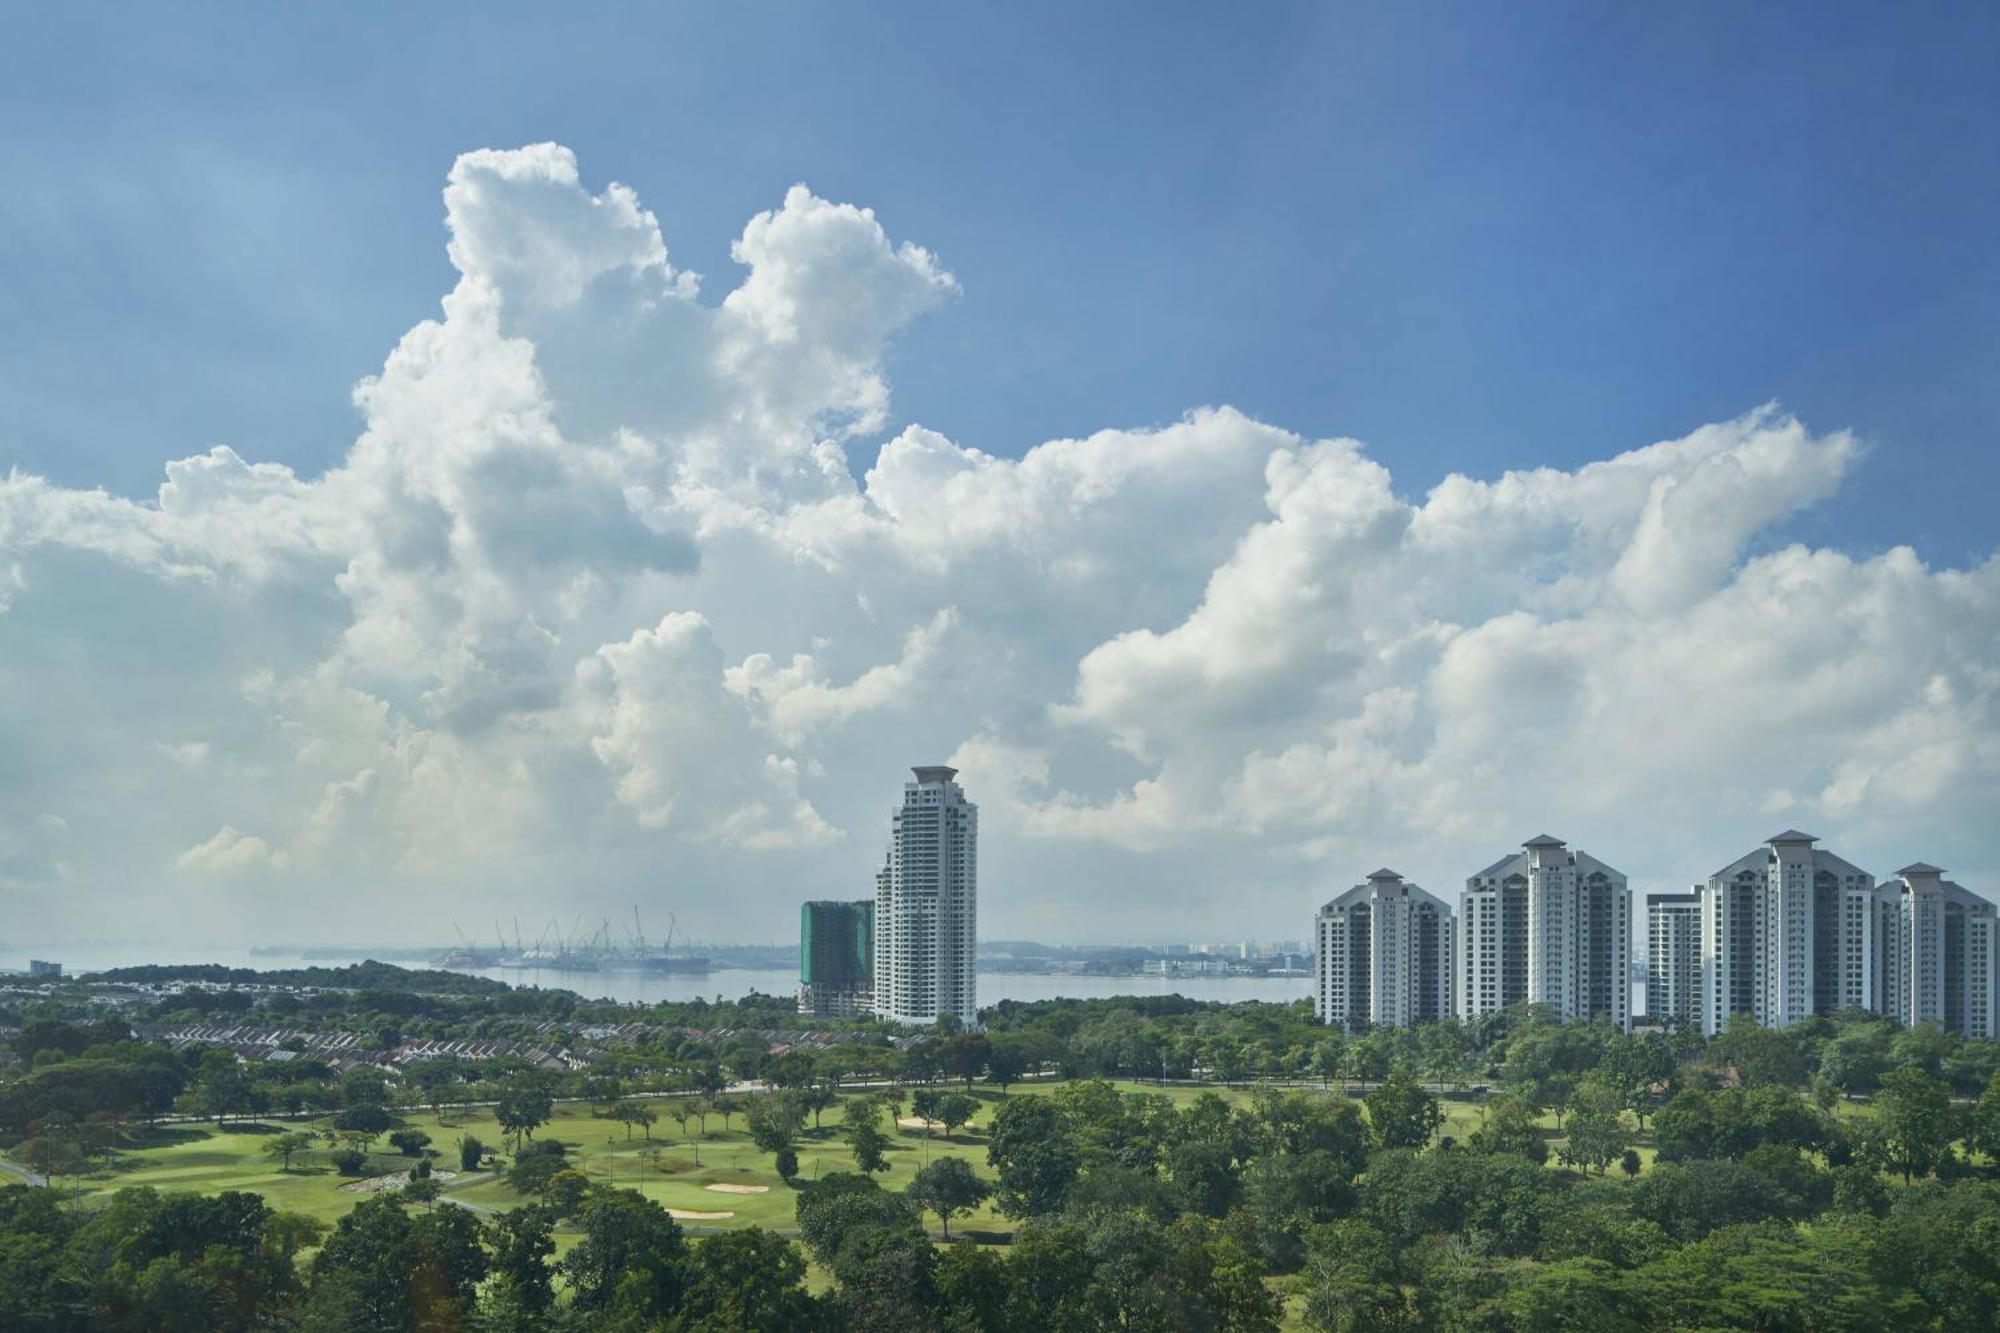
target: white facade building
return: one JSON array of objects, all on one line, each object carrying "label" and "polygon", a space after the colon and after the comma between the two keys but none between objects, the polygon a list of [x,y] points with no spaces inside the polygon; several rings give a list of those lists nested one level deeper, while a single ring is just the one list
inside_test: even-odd
[{"label": "white facade building", "polygon": [[886,860],[878,873],[875,910],[874,1005],[877,1015],[898,1023],[927,1024],[948,1013],[970,1027],[976,1020],[977,809],[955,781],[956,770],[942,765],[913,768],[916,781],[905,784],[902,806],[894,814]]},{"label": "white facade building", "polygon": [[1372,1025],[1401,1026],[1440,1019],[1451,1014],[1452,910],[1444,901],[1405,881],[1394,871],[1383,869],[1322,907],[1317,919],[1315,1012],[1322,1022],[1356,1029]]},{"label": "white facade building", "polygon": [[1585,852],[1568,852],[1565,842],[1543,834],[1526,842],[1523,848],[1468,879],[1460,910],[1457,1012],[1470,1019],[1522,1000],[1545,1003],[1563,1020],[1605,1017],[1625,1031],[1630,1027],[1630,890],[1625,876]]},{"label": "white facade building", "polygon": [[1994,904],[1944,877],[1940,868],[1920,862],[1905,867],[1881,886],[1882,897],[1893,904],[1893,984],[1885,990],[1883,1011],[1909,1025],[1933,1020],[1966,1037],[1989,1038],[1996,1034],[1996,977],[2000,977],[2000,937]]},{"label": "white facade building", "polygon": [[1702,1021],[1705,1034],[1720,1032],[1731,1014],[1746,1013],[1765,1026],[1784,1026],[1816,1013],[1830,1013],[1848,1004],[1878,1011],[1892,978],[1895,954],[1884,928],[1894,918],[1870,875],[1831,853],[1814,847],[1815,836],[1789,829],[1709,877],[1701,888],[1702,952]]},{"label": "white facade building", "polygon": [[1698,1021],[1700,1013],[1701,943],[1700,893],[1655,893],[1646,896],[1648,953],[1646,1017],[1651,1020]]}]

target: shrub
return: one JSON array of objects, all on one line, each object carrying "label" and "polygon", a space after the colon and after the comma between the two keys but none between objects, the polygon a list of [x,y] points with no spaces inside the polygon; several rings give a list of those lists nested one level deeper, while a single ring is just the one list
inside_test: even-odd
[{"label": "shrub", "polygon": [[565,1168],[565,1149],[559,1141],[543,1140],[529,1144],[518,1154],[508,1176],[509,1182],[517,1191],[526,1194],[540,1194],[545,1191],[556,1174]]},{"label": "shrub", "polygon": [[357,1148],[345,1148],[331,1154],[331,1161],[340,1175],[347,1176],[360,1176],[365,1172],[367,1156]]},{"label": "shrub", "polygon": [[431,1142],[431,1136],[422,1130],[405,1128],[394,1131],[389,1136],[389,1142],[401,1155],[415,1157],[421,1154],[425,1146]]}]

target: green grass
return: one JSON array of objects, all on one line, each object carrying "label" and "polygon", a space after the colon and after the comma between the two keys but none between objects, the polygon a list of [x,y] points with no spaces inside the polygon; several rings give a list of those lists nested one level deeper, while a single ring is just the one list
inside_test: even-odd
[{"label": "green grass", "polygon": [[[339,1188],[350,1181],[338,1175],[327,1163],[328,1151],[318,1150],[296,1156],[292,1172],[281,1172],[279,1162],[262,1150],[276,1129],[268,1125],[231,1125],[218,1132],[213,1126],[169,1126],[144,1131],[106,1168],[97,1169],[74,1182],[87,1198],[141,1185],[163,1190],[183,1190],[211,1194],[237,1189],[260,1193],[274,1208],[303,1213],[331,1223],[367,1196]],[[371,1154],[368,1175],[407,1171],[413,1160],[386,1152]],[[72,1184],[67,1176],[58,1184]]]},{"label": "green grass", "polygon": [[[592,1181],[638,1191],[674,1210],[730,1213],[726,1218],[687,1220],[691,1227],[793,1226],[796,1190],[777,1176],[771,1156],[755,1148],[739,1114],[725,1128],[720,1117],[710,1116],[705,1136],[691,1120],[685,1133],[664,1115],[651,1140],[591,1114],[587,1107],[565,1105],[535,1138],[560,1140],[570,1147],[573,1161]],[[60,1185],[77,1188],[85,1204],[123,1188],[142,1186],[209,1193],[240,1189],[262,1194],[272,1206],[333,1222],[368,1195],[340,1188],[352,1181],[333,1172],[325,1145],[299,1155],[288,1173],[262,1148],[274,1133],[319,1126],[308,1121],[246,1125],[176,1125],[143,1131],[109,1164]],[[963,1156],[984,1172],[986,1144],[983,1128],[962,1128],[953,1136],[896,1131],[887,1150],[890,1168],[876,1178],[888,1188],[903,1189],[927,1157]],[[432,1135],[437,1170],[457,1170],[456,1140],[469,1132],[504,1153],[506,1138],[489,1112],[450,1114],[442,1124],[428,1114],[408,1114],[405,1122]],[[823,1116],[824,1129],[807,1128],[797,1147],[802,1180],[855,1167],[840,1134],[841,1115],[837,1108]],[[504,1210],[526,1201],[502,1179],[486,1171],[466,1184],[446,1184],[445,1195],[484,1208]],[[368,1176],[406,1171],[414,1160],[389,1152],[375,1152],[367,1168]],[[953,1226],[1010,1233],[1013,1226],[986,1207]],[[705,1188],[719,1183],[762,1187],[763,1193],[732,1193]],[[977,1127],[991,1121],[990,1103],[975,1118]],[[660,1150],[658,1166],[647,1160],[647,1149]]]},{"label": "green grass", "polygon": [[[733,1116],[726,1130],[720,1116],[710,1115],[705,1136],[691,1119],[684,1133],[659,1104],[662,1114],[650,1141],[577,1105],[566,1105],[535,1137],[569,1144],[575,1164],[593,1181],[633,1190],[681,1212],[724,1212],[727,1218],[684,1219],[691,1228],[793,1227],[797,1189],[777,1177],[771,1158],[751,1143],[742,1115]],[[75,1182],[88,1200],[131,1185],[199,1192],[247,1190],[262,1194],[273,1206],[332,1222],[368,1195],[341,1189],[348,1181],[332,1171],[325,1146],[302,1155],[289,1173],[261,1149],[272,1133],[316,1125],[274,1122],[257,1126],[180,1125],[150,1129],[120,1153],[112,1169],[98,1169]],[[891,1135],[890,1169],[876,1178],[887,1188],[904,1189],[927,1157],[961,1156],[988,1179],[986,1129],[1006,1095],[981,1086],[973,1092],[982,1105],[972,1124],[949,1137],[899,1130]],[[410,1113],[405,1123],[430,1133],[438,1170],[457,1170],[456,1140],[470,1132],[494,1149],[505,1149],[506,1138],[488,1111],[449,1113],[442,1124],[428,1113]],[[808,1126],[797,1147],[802,1181],[856,1168],[840,1133],[841,1111],[826,1111],[819,1131]],[[481,1209],[504,1210],[525,1202],[502,1178],[489,1173],[466,1183],[445,1185],[445,1194]],[[1009,1238],[1017,1225],[988,1205],[953,1222],[952,1233],[994,1240]],[[1480,1108],[1467,1100],[1446,1099],[1444,1133],[1462,1139],[1479,1125]],[[1159,1094],[1184,1107],[1210,1089],[1116,1080],[1119,1091]],[[370,1158],[369,1175],[406,1171],[412,1159],[381,1151]],[[763,1186],[764,1193],[736,1194],[706,1188],[722,1183]],[[1054,1084],[1017,1085],[1010,1096],[1052,1091]],[[1637,1140],[1642,1160],[1649,1169],[1654,1155],[1647,1134]],[[1248,1092],[1217,1089],[1231,1103],[1247,1104]],[[1560,1146],[1552,1115],[1543,1116],[1553,1150]],[[662,1154],[657,1167],[645,1158],[650,1147]]]}]

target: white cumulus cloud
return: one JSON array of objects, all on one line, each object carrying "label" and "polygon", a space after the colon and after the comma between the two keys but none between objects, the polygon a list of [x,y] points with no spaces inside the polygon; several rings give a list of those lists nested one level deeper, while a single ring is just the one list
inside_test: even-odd
[{"label": "white cumulus cloud", "polygon": [[1141,904],[1150,930],[1298,932],[1327,891],[1386,861],[1440,889],[1542,827],[1586,844],[1645,884],[1675,884],[1723,864],[1781,812],[1872,867],[1924,857],[1999,892],[2000,562],[1933,569],[1904,547],[1870,552],[1785,544],[1785,520],[1852,483],[1863,445],[1766,405],[1657,444],[1607,440],[1600,462],[1450,478],[1414,495],[1365,441],[1307,438],[1227,406],[1193,406],[1183,420],[983,452],[893,416],[888,365],[900,336],[959,290],[945,262],[863,208],[792,186],[737,236],[734,286],[675,267],[657,217],[624,185],[590,183],[569,149],[547,144],[461,156],[443,189],[453,286],[353,392],[361,429],[336,466],[310,477],[222,443],[167,461],[156,493],[132,498],[7,472],[0,494],[0,882],[27,923],[77,929],[105,913],[189,933],[195,909],[238,912],[251,929],[396,915],[436,938],[454,919],[663,905],[709,937],[778,935],[799,897],[864,895],[906,765],[949,760],[986,811],[983,923],[997,935],[1127,933]]}]

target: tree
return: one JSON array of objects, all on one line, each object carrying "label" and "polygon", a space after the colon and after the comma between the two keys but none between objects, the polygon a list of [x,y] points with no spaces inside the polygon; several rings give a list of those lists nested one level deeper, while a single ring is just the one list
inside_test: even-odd
[{"label": "tree", "polygon": [[841,1280],[846,1257],[858,1239],[869,1232],[888,1231],[921,1242],[923,1238],[914,1204],[904,1195],[885,1190],[868,1176],[837,1171],[805,1186],[796,1200],[795,1213],[801,1239],[809,1253]]},{"label": "tree", "polygon": [[872,1099],[863,1098],[850,1101],[845,1108],[843,1137],[853,1155],[857,1169],[869,1175],[889,1169],[886,1151],[890,1141],[879,1125],[880,1103]]},{"label": "tree", "polygon": [[519,1322],[539,1327],[539,1319],[553,1304],[552,1270],[548,1260],[554,1253],[553,1218],[545,1209],[530,1205],[499,1214],[488,1221],[485,1236],[492,1249],[491,1269],[497,1296],[510,1311],[518,1311],[523,1317]]},{"label": "tree", "polygon": [[1008,1295],[1008,1276],[1005,1262],[997,1255],[963,1238],[946,1247],[938,1257],[933,1271],[939,1315],[944,1327],[954,1333],[1008,1333],[1004,1320]]},{"label": "tree", "polygon": [[1560,1151],[1560,1158],[1565,1165],[1581,1166],[1601,1174],[1625,1151],[1631,1137],[1622,1120],[1618,1095],[1596,1079],[1588,1079],[1579,1085],[1574,1100],[1566,1139]]},{"label": "tree", "polygon": [[343,1330],[347,1333],[401,1333],[411,1327],[416,1314],[411,1281],[417,1254],[412,1221],[396,1199],[380,1196],[362,1201],[340,1220],[312,1263],[306,1327]]},{"label": "tree", "polygon": [[1166,1228],[1138,1214],[1112,1212],[1041,1220],[1022,1229],[1008,1262],[1011,1289],[1006,1327],[1093,1330],[1231,1330],[1237,1333],[1275,1333],[1281,1311],[1278,1298],[1264,1286],[1248,1253],[1199,1219],[1183,1219]]},{"label": "tree", "polygon": [[580,1212],[590,1195],[592,1186],[580,1169],[566,1166],[549,1177],[546,1187],[542,1192],[542,1203],[554,1218],[561,1220],[572,1218]]},{"label": "tree", "polygon": [[991,1051],[989,1040],[982,1034],[961,1032],[953,1036],[944,1048],[940,1062],[942,1073],[963,1080],[965,1092],[970,1093],[973,1080],[987,1069]]},{"label": "tree", "polygon": [[1907,1184],[1914,1176],[1931,1174],[1948,1154],[1956,1134],[1947,1085],[1917,1068],[1906,1067],[1892,1070],[1881,1078],[1881,1089],[1876,1099],[1878,1136],[1875,1142],[1886,1166],[1899,1172]]},{"label": "tree", "polygon": [[1665,1083],[1673,1076],[1675,1065],[1672,1051],[1663,1034],[1653,1033],[1638,1035],[1615,1033],[1607,1040],[1598,1068],[1599,1075],[1625,1108],[1632,1110],[1638,1119],[1639,1128],[1643,1130],[1646,1116],[1656,1103],[1654,1087]]},{"label": "tree", "polygon": [[712,1333],[765,1333],[769,1330],[810,1329],[818,1325],[814,1300],[805,1290],[806,1265],[791,1241],[753,1226],[708,1238],[693,1247],[688,1283],[677,1326]]},{"label": "tree", "polygon": [[822,1077],[808,1084],[801,1092],[802,1104],[811,1111],[815,1132],[821,1128],[821,1116],[824,1111],[833,1107],[839,1102],[837,1081]]},{"label": "tree", "polygon": [[936,1109],[935,1119],[943,1125],[945,1134],[949,1137],[972,1120],[978,1109],[978,1101],[967,1094],[955,1092],[943,1095],[939,1100]]},{"label": "tree", "polygon": [[1346,1044],[1343,1036],[1336,1031],[1319,1040],[1314,1046],[1310,1060],[1311,1069],[1321,1080],[1323,1089],[1329,1088],[1332,1080],[1342,1076],[1347,1057]]},{"label": "tree", "polygon": [[1782,1197],[1768,1188],[1768,1179],[1741,1163],[1725,1159],[1660,1164],[1631,1185],[1634,1211],[1681,1241],[1697,1240],[1720,1227],[1787,1216],[1797,1201]]},{"label": "tree", "polygon": [[1444,1110],[1436,1098],[1407,1074],[1392,1074],[1365,1097],[1370,1122],[1379,1145],[1385,1148],[1421,1148],[1427,1144],[1444,1122]]},{"label": "tree", "polygon": [[310,1132],[293,1131],[271,1136],[262,1146],[262,1152],[281,1159],[281,1171],[290,1172],[292,1158],[299,1153],[310,1149],[316,1140],[316,1136]]},{"label": "tree", "polygon": [[518,1193],[539,1195],[547,1191],[556,1175],[568,1167],[566,1148],[560,1141],[545,1140],[525,1146],[515,1157],[513,1164],[507,1173],[507,1181]]},{"label": "tree", "polygon": [[944,1237],[949,1239],[949,1222],[952,1216],[971,1211],[992,1193],[991,1186],[976,1176],[967,1162],[960,1157],[941,1157],[917,1171],[906,1193],[922,1209],[939,1215]]},{"label": "tree", "polygon": [[583,1079],[579,1091],[600,1112],[613,1108],[623,1099],[623,1083],[615,1074],[593,1073]]},{"label": "tree", "polygon": [[1468,1137],[1469,1146],[1477,1151],[1519,1155],[1539,1164],[1547,1160],[1549,1150],[1541,1129],[1535,1108],[1518,1093],[1503,1093],[1489,1100],[1482,1109],[1481,1123]]},{"label": "tree", "polygon": [[1893,1032],[1891,1023],[1868,1022],[1846,1027],[1821,1047],[1819,1062],[1820,1074],[1833,1086],[1844,1093],[1865,1094],[1875,1091],[1882,1074],[1891,1066],[1890,1052]]},{"label": "tree", "polygon": [[746,1116],[752,1141],[762,1151],[778,1154],[793,1150],[804,1123],[804,1108],[791,1093],[781,1093],[755,1099]]},{"label": "tree", "polygon": [[987,1081],[1001,1088],[1003,1094],[1030,1067],[1026,1049],[1016,1041],[998,1040],[989,1043],[986,1055]]},{"label": "tree", "polygon": [[451,1059],[428,1059],[416,1063],[405,1070],[405,1077],[412,1082],[440,1125],[444,1123],[443,1117],[445,1104],[458,1080],[456,1061]]},{"label": "tree", "polygon": [[83,1164],[83,1155],[72,1140],[65,1135],[50,1133],[35,1136],[22,1142],[14,1150],[14,1154],[32,1170],[46,1177],[54,1178],[75,1172]]},{"label": "tree", "polygon": [[1974,1148],[1986,1154],[1989,1159],[2000,1162],[2000,1073],[1996,1073],[1989,1080],[1977,1103],[1967,1117],[1967,1142]]},{"label": "tree", "polygon": [[[72,1319],[42,1323],[13,1317],[12,1301],[0,1296],[0,1327],[32,1329],[103,1329],[110,1333],[244,1333],[277,1325],[300,1291],[295,1259],[301,1248],[319,1243],[324,1228],[303,1216],[273,1212],[258,1195],[228,1190],[212,1197],[140,1188],[121,1190],[77,1225],[56,1268],[72,1302]],[[20,1218],[0,1200],[0,1250],[20,1256]],[[3,1263],[10,1286],[25,1276]]]},{"label": "tree", "polygon": [[560,1266],[569,1283],[574,1309],[595,1315],[616,1316],[634,1322],[667,1318],[678,1309],[686,1274],[686,1246],[681,1228],[661,1205],[630,1191],[606,1190],[594,1195],[582,1211],[580,1223],[583,1236]]},{"label": "tree", "polygon": [[1423,1025],[1417,1033],[1422,1065],[1425,1073],[1442,1089],[1445,1082],[1457,1078],[1463,1069],[1470,1050],[1469,1034],[1456,1019],[1445,1019]]},{"label": "tree", "polygon": [[223,1048],[212,1048],[205,1053],[196,1085],[196,1095],[219,1122],[228,1115],[244,1110],[250,1095],[251,1083],[238,1058]]},{"label": "tree", "polygon": [[537,1083],[515,1081],[502,1091],[495,1108],[495,1118],[501,1129],[514,1137],[517,1156],[523,1137],[531,1139],[535,1130],[548,1122],[553,1117],[553,1099],[548,1090]]},{"label": "tree", "polygon": [[463,1327],[474,1304],[477,1290],[490,1271],[489,1258],[481,1242],[482,1227],[478,1217],[466,1209],[448,1208],[414,1219],[411,1232],[416,1252],[411,1281],[420,1329]]},{"label": "tree", "polygon": [[635,1125],[643,1127],[646,1139],[650,1140],[650,1130],[658,1117],[655,1109],[639,1102],[623,1101],[611,1107],[610,1118],[625,1125],[628,1141]]},{"label": "tree", "polygon": [[1300,1283],[1304,1295],[1303,1314],[1307,1326],[1322,1333],[1380,1333],[1416,1327],[1416,1315],[1398,1280],[1395,1250],[1382,1230],[1361,1219],[1348,1219],[1317,1228],[1309,1242],[1306,1269]]},{"label": "tree", "polygon": [[332,1124],[338,1130],[364,1134],[371,1139],[391,1129],[395,1123],[394,1118],[387,1109],[379,1105],[355,1105],[345,1107],[333,1117]]},{"label": "tree", "polygon": [[1695,1088],[1682,1088],[1660,1109],[1655,1118],[1654,1136],[1659,1158],[1666,1161],[1686,1161],[1706,1159],[1715,1155],[1715,1134],[1714,1109],[1709,1095]]},{"label": "tree", "polygon": [[1053,1211],[1077,1175],[1080,1163],[1079,1148],[1054,1105],[1046,1097],[1025,1097],[1009,1101],[994,1119],[989,1133],[988,1162],[999,1174],[999,1206],[1009,1217],[1025,1217]]},{"label": "tree", "polygon": [[472,1172],[478,1169],[486,1149],[482,1141],[472,1134],[466,1134],[459,1139],[458,1146],[461,1171]]},{"label": "tree", "polygon": [[1806,1081],[1807,1071],[1805,1056],[1791,1031],[1762,1027],[1750,1014],[1731,1014],[1711,1047],[1717,1058],[1737,1070],[1745,1085],[1772,1085],[1797,1088]]}]

